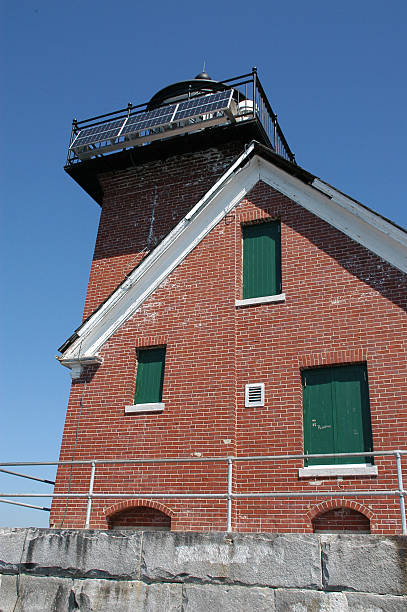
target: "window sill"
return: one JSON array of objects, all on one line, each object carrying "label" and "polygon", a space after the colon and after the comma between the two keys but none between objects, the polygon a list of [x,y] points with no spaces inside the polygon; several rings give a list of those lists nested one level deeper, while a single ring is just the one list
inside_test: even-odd
[{"label": "window sill", "polygon": [[162,412],[165,407],[165,403],[159,402],[161,403],[151,403],[137,404],[129,406],[125,406],[125,413],[127,414],[144,412]]},{"label": "window sill", "polygon": [[364,464],[350,464],[346,465],[334,465],[330,466],[326,465],[305,467],[298,470],[298,474],[299,478],[325,477],[340,476],[378,476],[378,471],[377,466]]},{"label": "window sill", "polygon": [[235,303],[236,307],[244,306],[248,306],[260,304],[285,302],[285,293],[275,295],[258,297],[254,298],[249,298],[240,300],[236,300]]}]

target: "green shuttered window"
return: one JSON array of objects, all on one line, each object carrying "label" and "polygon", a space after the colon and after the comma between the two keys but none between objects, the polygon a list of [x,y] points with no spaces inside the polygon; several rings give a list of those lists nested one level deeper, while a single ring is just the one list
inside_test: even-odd
[{"label": "green shuttered window", "polygon": [[[360,365],[344,366],[307,370],[302,373],[303,391],[304,426],[304,454],[316,454],[373,451],[366,365]],[[372,459],[368,457],[349,457],[337,458],[333,457],[324,459],[312,458],[307,461],[305,465],[371,463]]]},{"label": "green shuttered window", "polygon": [[161,348],[143,349],[138,349],[138,362],[136,380],[136,384],[134,400],[134,404],[157,403],[161,402],[163,385],[166,347],[159,347]]},{"label": "green shuttered window", "polygon": [[243,244],[243,299],[260,297],[280,294],[282,289],[281,286],[281,240],[280,221],[271,221],[271,222],[242,226]]}]

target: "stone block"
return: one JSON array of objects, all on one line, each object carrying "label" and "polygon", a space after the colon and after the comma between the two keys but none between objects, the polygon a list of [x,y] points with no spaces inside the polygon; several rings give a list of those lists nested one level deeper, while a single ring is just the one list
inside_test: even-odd
[{"label": "stone block", "polygon": [[319,539],[312,535],[300,534],[279,535],[275,534],[229,534],[217,532],[207,533],[162,533],[146,532],[143,539],[141,573],[140,578],[145,581],[170,580],[170,581],[235,584],[252,586],[314,588],[322,588]]},{"label": "stone block", "polygon": [[12,575],[0,576],[0,612],[72,612],[76,611],[87,612],[132,612],[136,610],[142,612],[181,612],[182,606],[182,584],[159,584],[147,585],[138,581],[113,581],[115,580],[57,578],[49,576],[43,577],[23,574],[19,576]]},{"label": "stone block", "polygon": [[139,581],[118,581],[94,579],[73,580],[73,591],[76,605],[81,612],[133,612],[137,611],[144,612],[182,612],[182,585],[165,583],[148,585]]},{"label": "stone block", "polygon": [[378,595],[367,593],[333,592],[325,592],[309,590],[283,589],[277,589],[275,592],[275,612],[405,612],[407,609],[407,598],[399,596],[383,595]]},{"label": "stone block", "polygon": [[323,554],[322,558],[324,587],[328,590],[343,591],[356,591],[383,594],[404,595],[407,591],[407,538],[402,536],[326,535],[321,537]]},{"label": "stone block", "polygon": [[407,608],[407,597],[386,595],[378,595],[366,593],[345,593],[347,599],[349,612],[406,612]]},{"label": "stone block", "polygon": [[347,600],[344,594],[339,592],[335,593],[327,593],[319,591],[309,590],[285,589],[277,589],[275,592],[275,612],[346,612],[348,608]]},{"label": "stone block", "polygon": [[220,585],[193,585],[185,584],[183,587],[183,605],[182,612],[236,612],[241,611],[274,612],[274,590],[266,588]]},{"label": "stone block", "polygon": [[14,528],[0,528],[0,571],[3,573],[18,573],[19,563],[20,565],[25,540],[29,531],[28,529]]},{"label": "stone block", "polygon": [[0,612],[14,612],[17,600],[17,585],[18,575],[12,575],[0,574]]},{"label": "stone block", "polygon": [[[33,529],[19,531],[26,534],[23,548],[17,534],[12,536],[6,547],[4,559],[11,559],[10,567],[14,568],[19,560],[23,572],[32,574],[79,578],[86,577],[132,579],[139,577],[140,546],[141,538],[141,532],[131,532],[92,530]],[[12,550],[13,545],[17,546],[18,553]]]},{"label": "stone block", "polygon": [[65,578],[56,578],[49,576],[43,577],[26,575],[22,574],[16,578],[16,584],[13,589],[12,585],[6,585],[4,601],[2,592],[0,600],[1,601],[0,608],[1,612],[64,612],[76,610],[72,604],[72,597],[71,592],[72,580]]}]

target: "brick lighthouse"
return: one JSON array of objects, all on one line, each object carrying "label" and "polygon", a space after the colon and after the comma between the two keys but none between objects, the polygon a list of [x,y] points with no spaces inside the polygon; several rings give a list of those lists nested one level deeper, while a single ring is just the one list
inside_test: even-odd
[{"label": "brick lighthouse", "polygon": [[71,371],[72,385],[61,449],[59,466],[50,526],[108,528],[304,532],[336,530],[393,533],[400,530],[400,513],[397,500],[373,493],[386,485],[397,487],[389,457],[371,453],[406,446],[406,429],[397,425],[400,419],[407,424],[406,391],[400,371],[406,372],[407,232],[297,165],[254,68],[250,74],[217,82],[204,73],[162,89],[147,102],[73,124],[66,171],[102,208],[82,323],[61,347],[59,361]]}]

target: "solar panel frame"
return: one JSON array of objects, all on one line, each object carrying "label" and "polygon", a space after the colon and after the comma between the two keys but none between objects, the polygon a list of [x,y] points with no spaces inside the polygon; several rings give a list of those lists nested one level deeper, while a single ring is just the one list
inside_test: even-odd
[{"label": "solar panel frame", "polygon": [[177,110],[172,121],[178,121],[196,116],[209,114],[226,109],[229,107],[233,93],[233,90],[227,90],[213,94],[192,98],[184,102],[179,103]]},{"label": "solar panel frame", "polygon": [[177,104],[173,104],[168,106],[159,108],[130,116],[126,124],[120,134],[120,136],[128,135],[133,133],[155,128],[161,127],[172,122],[174,113],[177,107]]},{"label": "solar panel frame", "polygon": [[106,141],[107,140],[111,140],[117,138],[126,119],[122,118],[116,120],[82,129],[72,143],[70,149]]},{"label": "solar panel frame", "polygon": [[180,121],[227,110],[230,105],[233,94],[233,88],[205,95],[196,96],[184,101],[146,111],[104,123],[83,128],[78,133],[70,146],[71,150],[77,150],[90,145],[94,145],[124,137],[128,139],[134,134],[158,128]]}]

